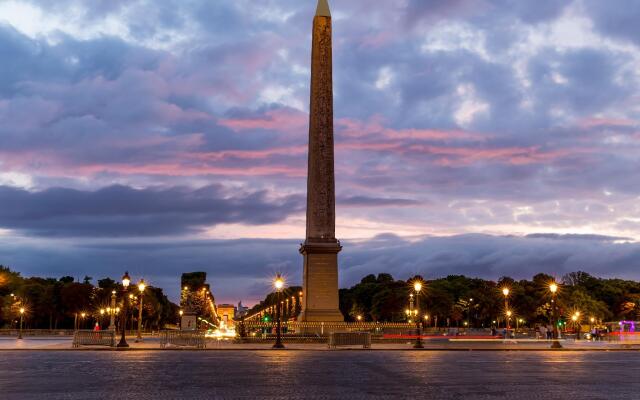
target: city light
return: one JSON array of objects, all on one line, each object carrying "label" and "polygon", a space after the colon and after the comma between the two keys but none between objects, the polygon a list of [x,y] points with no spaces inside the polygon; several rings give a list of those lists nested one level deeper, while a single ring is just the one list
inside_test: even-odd
[{"label": "city light", "polygon": [[[285,347],[282,342],[281,333],[281,309],[280,305],[276,305],[276,341],[272,348],[277,349],[281,349]],[[274,281],[274,287],[276,288],[278,297],[279,299],[281,292],[285,285],[284,279],[282,277],[280,273],[278,273]],[[282,303],[282,301],[279,302]]]},{"label": "city light", "polygon": [[141,279],[138,285],[138,288],[141,293],[144,292],[145,288],[146,288],[146,284],[144,280],[145,279]]},{"label": "city light", "polygon": [[505,288],[502,289],[502,292],[505,297],[509,296],[510,292],[510,289],[505,287]]},{"label": "city light", "polygon": [[122,278],[122,285],[126,288],[128,287],[131,281],[127,270]]},{"label": "city light", "polygon": [[416,281],[414,284],[414,289],[416,292],[420,292],[422,288],[422,283],[420,281]]},{"label": "city light", "polygon": [[550,288],[551,293],[555,294],[556,293],[558,289],[558,285],[554,282],[549,285],[549,290]]},{"label": "city light", "polygon": [[279,292],[284,286],[284,281],[280,274],[279,273],[276,277],[276,278],[274,281],[274,286]]}]

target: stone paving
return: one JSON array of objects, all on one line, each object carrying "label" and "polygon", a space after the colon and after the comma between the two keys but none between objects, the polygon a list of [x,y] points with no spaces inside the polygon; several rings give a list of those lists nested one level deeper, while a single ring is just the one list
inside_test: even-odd
[{"label": "stone paving", "polygon": [[640,399],[640,358],[638,352],[566,352],[532,351],[523,352],[365,351],[180,351],[163,352],[139,350],[126,352],[62,351],[0,351],[0,398],[7,400],[58,399],[375,399],[564,399],[623,399]]},{"label": "stone paving", "polygon": [[[550,348],[550,342],[542,340],[538,341],[534,340],[427,340],[423,342],[426,350],[544,350]],[[0,337],[0,350],[72,350],[72,338],[68,336],[57,337],[29,337],[19,340],[14,337]],[[640,350],[640,343],[634,342],[621,343],[617,342],[599,342],[564,340],[562,342],[564,350]],[[231,341],[207,339],[207,350],[269,350],[273,343],[269,341],[238,344]],[[141,343],[136,343],[134,336],[127,339],[131,350],[160,350],[159,338],[146,336]],[[413,341],[406,340],[406,342],[394,343],[385,343],[375,342],[371,345],[373,350],[399,350],[412,349]],[[327,345],[320,343],[284,343],[289,350],[328,350]],[[107,347],[83,347],[82,349],[89,349],[116,350]]]}]

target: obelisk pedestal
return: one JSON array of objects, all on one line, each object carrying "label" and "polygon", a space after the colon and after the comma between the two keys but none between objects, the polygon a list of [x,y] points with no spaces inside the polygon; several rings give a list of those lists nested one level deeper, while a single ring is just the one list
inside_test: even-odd
[{"label": "obelisk pedestal", "polygon": [[334,164],[333,114],[332,59],[332,34],[331,17],[327,0],[319,0],[313,23],[309,140],[307,199],[307,215],[306,238],[299,251],[304,257],[302,310],[298,320],[306,322],[330,322],[345,321],[339,309],[338,290],[338,253],[342,248],[335,236],[335,187]]}]

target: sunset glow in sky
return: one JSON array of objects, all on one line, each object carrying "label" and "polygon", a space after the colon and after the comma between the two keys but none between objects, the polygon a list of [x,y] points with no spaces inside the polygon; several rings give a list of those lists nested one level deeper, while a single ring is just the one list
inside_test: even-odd
[{"label": "sunset glow in sky", "polygon": [[[117,277],[126,269],[176,296],[181,271],[205,270],[218,300],[255,302],[269,290],[268,277],[283,270],[293,285],[301,282],[302,260],[296,249],[304,237],[311,28],[315,0],[1,0],[0,13],[0,262],[27,275]],[[427,278],[459,273],[492,278],[508,275],[519,278],[541,271],[559,275],[578,269],[600,275],[640,279],[640,96],[640,1],[619,0],[614,7],[601,0],[388,0],[333,0],[337,223],[336,234],[345,245],[340,260],[341,286],[351,285],[368,273],[389,272],[399,279],[419,272]]]}]

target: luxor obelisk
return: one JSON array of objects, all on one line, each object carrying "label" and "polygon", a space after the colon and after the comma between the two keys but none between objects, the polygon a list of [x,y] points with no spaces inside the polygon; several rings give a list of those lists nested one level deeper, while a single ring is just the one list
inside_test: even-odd
[{"label": "luxor obelisk", "polygon": [[306,239],[299,250],[304,259],[302,310],[298,320],[307,322],[320,321],[327,322],[345,321],[339,309],[338,292],[338,253],[342,248],[335,236],[335,187],[334,164],[333,114],[332,59],[332,30],[330,10],[327,0],[319,0],[313,23],[309,139],[307,196]]}]

